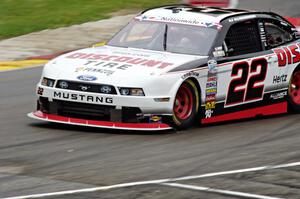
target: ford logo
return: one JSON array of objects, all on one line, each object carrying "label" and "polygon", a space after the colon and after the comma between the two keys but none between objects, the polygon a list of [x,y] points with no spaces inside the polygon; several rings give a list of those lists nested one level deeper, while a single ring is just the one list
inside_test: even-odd
[{"label": "ford logo", "polygon": [[94,76],[88,75],[81,75],[76,78],[83,81],[94,81],[98,79]]}]

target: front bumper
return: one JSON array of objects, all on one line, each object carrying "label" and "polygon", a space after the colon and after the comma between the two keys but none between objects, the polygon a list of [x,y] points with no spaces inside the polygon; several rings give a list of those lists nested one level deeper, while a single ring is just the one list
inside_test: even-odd
[{"label": "front bumper", "polygon": [[40,111],[34,111],[36,112],[28,113],[28,116],[34,119],[36,119],[44,121],[60,123],[74,125],[92,127],[96,127],[114,129],[129,130],[150,131],[154,131],[167,130],[172,129],[169,125],[162,123],[124,123],[120,122],[98,121],[85,119],[81,119],[69,117],[67,117],[51,114],[44,113]]},{"label": "front bumper", "polygon": [[[68,90],[51,87],[42,86],[40,83],[37,88],[37,96],[47,98],[51,101],[56,100],[60,100],[74,102],[89,104],[110,106],[114,106],[118,109],[122,109],[122,107],[138,107],[143,114],[153,114],[172,115],[173,109],[173,99],[169,96],[131,96],[113,95],[97,93],[82,92],[73,90]],[[162,101],[160,102],[154,100],[163,98],[168,98],[170,101]]]},{"label": "front bumper", "polygon": [[111,95],[98,93],[84,92],[72,90],[68,90],[43,86],[40,83],[37,88],[38,101],[37,102],[37,111],[28,114],[29,117],[40,120],[52,122],[76,125],[116,129],[137,130],[145,130],[149,131],[154,130],[162,130],[173,129],[170,125],[170,118],[172,111],[172,102],[156,102],[153,97],[139,96],[122,96],[117,94]]}]

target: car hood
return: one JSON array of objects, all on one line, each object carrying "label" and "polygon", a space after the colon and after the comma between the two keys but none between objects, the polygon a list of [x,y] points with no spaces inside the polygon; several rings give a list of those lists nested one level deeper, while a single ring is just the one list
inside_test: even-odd
[{"label": "car hood", "polygon": [[106,46],[99,47],[83,49],[65,54],[49,62],[45,67],[44,73],[50,73],[52,77],[59,79],[75,80],[77,81],[81,79],[80,76],[86,76],[93,77],[91,81],[94,81],[102,83],[115,83],[124,80],[128,82],[133,81],[142,80],[165,73],[169,71],[173,71],[177,68],[183,65],[191,62],[195,62],[195,60],[202,60],[206,58],[205,56],[201,56],[178,54],[166,52],[161,52],[141,49]]}]

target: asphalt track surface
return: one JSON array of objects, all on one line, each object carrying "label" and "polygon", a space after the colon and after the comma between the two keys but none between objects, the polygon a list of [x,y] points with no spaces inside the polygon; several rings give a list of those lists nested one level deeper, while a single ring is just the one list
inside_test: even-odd
[{"label": "asphalt track surface", "polygon": [[[152,133],[108,130],[68,126],[36,121],[26,117],[26,113],[31,112],[35,107],[34,87],[40,77],[41,67],[0,73],[0,198],[46,193],[56,193],[60,191],[75,190],[68,195],[64,194],[41,196],[41,198],[168,198],[210,198],[217,199],[240,198],[300,198],[300,115],[294,114],[287,114],[261,119],[246,120],[246,121],[198,127],[185,131],[178,132]],[[264,10],[264,6],[272,5],[273,9],[284,15],[299,17],[300,1],[288,1],[285,6],[281,1],[250,1],[242,2],[239,6],[258,7]],[[154,180],[208,174],[214,174],[195,178],[179,179],[172,181],[149,183],[148,180]],[[135,186],[114,186],[109,189],[97,190],[91,190],[90,188],[133,182],[144,182]],[[266,165],[283,165],[282,167],[268,167],[259,168]],[[239,169],[247,169],[244,173]],[[231,170],[235,172],[222,172]]]}]

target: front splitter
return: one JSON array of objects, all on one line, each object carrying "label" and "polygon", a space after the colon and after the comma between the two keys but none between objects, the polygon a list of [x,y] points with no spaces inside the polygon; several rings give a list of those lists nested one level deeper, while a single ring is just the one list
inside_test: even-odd
[{"label": "front splitter", "polygon": [[99,121],[82,119],[67,117],[51,114],[47,114],[40,111],[34,111],[36,112],[27,113],[28,117],[39,120],[50,122],[60,123],[65,124],[82,126],[93,127],[101,128],[114,129],[126,130],[147,131],[156,131],[169,130],[173,128],[168,125],[163,123],[123,123],[119,122]]}]

